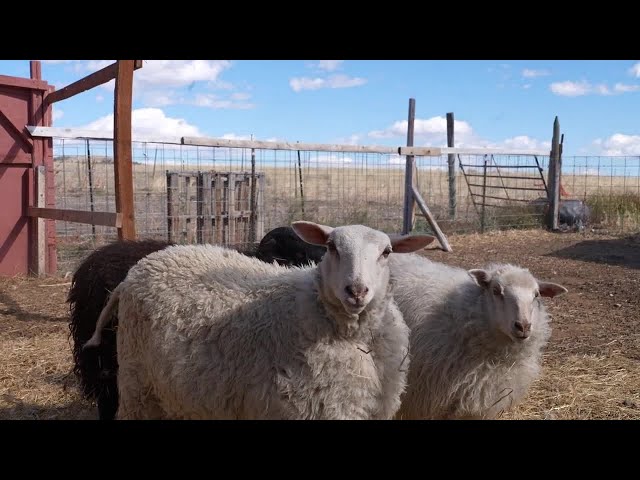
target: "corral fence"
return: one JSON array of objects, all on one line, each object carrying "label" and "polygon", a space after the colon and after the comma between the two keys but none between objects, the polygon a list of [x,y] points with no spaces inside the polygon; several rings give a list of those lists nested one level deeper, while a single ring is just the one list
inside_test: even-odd
[{"label": "corral fence", "polygon": [[[133,142],[133,169],[136,230],[140,238],[156,238],[182,243],[206,242],[238,245],[259,241],[262,235],[271,229],[299,219],[307,219],[331,225],[361,223],[390,232],[402,231],[405,200],[406,158],[396,153],[261,149],[245,147],[214,147],[145,142]],[[549,156],[494,153],[455,153],[454,197],[450,196],[449,154],[434,156],[415,156],[415,184],[434,219],[444,234],[478,232],[499,229],[544,227],[546,219],[540,200],[547,200]],[[562,167],[562,197],[583,200],[592,210],[592,226],[620,230],[635,229],[640,221],[640,159],[636,157],[564,157]],[[54,163],[57,204],[58,208],[93,211],[115,211],[112,141],[100,140],[54,138]],[[86,251],[116,238],[115,228],[60,221],[56,221],[60,268],[69,271]],[[418,208],[413,231],[433,231]],[[231,176],[235,177],[230,190],[228,181]]]}]

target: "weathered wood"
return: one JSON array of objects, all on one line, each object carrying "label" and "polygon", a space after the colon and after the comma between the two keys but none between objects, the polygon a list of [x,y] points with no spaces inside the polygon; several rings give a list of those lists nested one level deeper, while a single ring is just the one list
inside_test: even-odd
[{"label": "weathered wood", "polygon": [[210,172],[203,172],[199,177],[199,197],[198,206],[199,210],[198,214],[200,219],[199,225],[199,230],[200,232],[198,242],[201,243],[211,243],[213,240],[212,235],[213,231],[212,206],[212,177]]},{"label": "weathered wood", "polygon": [[237,243],[236,234],[236,222],[232,220],[236,210],[236,175],[233,173],[229,173],[227,179],[227,209],[228,219],[227,230],[228,234],[227,239],[227,245]]},{"label": "weathered wood", "polygon": [[31,60],[30,63],[30,76],[32,80],[42,80],[41,69],[41,62],[37,60]]},{"label": "weathered wood", "polygon": [[25,88],[23,89],[35,90],[48,91],[50,85],[45,81],[40,80],[36,79],[29,79],[25,78],[2,75],[0,75],[0,84],[6,87]]},{"label": "weathered wood", "polygon": [[549,228],[554,231],[558,230],[558,219],[560,199],[560,149],[559,145],[560,139],[560,129],[558,117],[556,115],[554,122],[553,129],[552,146],[550,154],[549,173],[549,209],[547,223]]},{"label": "weathered wood", "polygon": [[424,200],[418,191],[417,188],[413,188],[413,193],[415,201],[430,225],[434,232],[436,237],[440,243],[443,250],[451,253],[452,249],[446,237],[440,228],[432,214],[426,204]]},{"label": "weathered wood", "polygon": [[224,236],[223,238],[224,228],[223,210],[224,202],[224,177],[221,173],[216,173],[214,178],[215,208],[215,238],[214,243],[224,243]]},{"label": "weathered wood", "polygon": [[[109,140],[113,140],[113,132],[109,130],[96,130],[61,127],[46,127],[30,125],[26,127],[32,137],[64,138],[75,139]],[[168,138],[170,137],[160,137],[132,135],[132,141],[144,143],[155,143],[181,145],[180,141],[180,137]]]},{"label": "weathered wood", "polygon": [[[38,217],[31,217],[33,232],[30,238],[32,258],[31,262],[32,268],[32,274],[38,276],[42,276],[46,274],[46,232],[45,219]],[[45,194],[46,190],[46,168],[43,164],[34,168],[35,182],[35,193],[36,197],[35,206],[38,208],[44,208],[46,204]]]},{"label": "weathered wood", "polygon": [[[402,234],[408,234],[413,229],[415,218],[415,204],[413,194],[414,188],[416,184],[416,174],[415,159],[413,155],[407,155],[405,169],[405,188],[403,210],[403,227]],[[415,103],[415,99],[411,98],[409,102],[407,137],[407,146],[412,148],[414,139]]]},{"label": "weathered wood", "polygon": [[486,148],[454,148],[444,147],[440,148],[434,147],[399,147],[397,153],[401,155],[428,156],[440,156],[445,154],[468,155],[477,155],[479,156],[487,154],[520,156],[541,155],[548,155],[549,151],[537,150],[513,150]]},{"label": "weathered wood", "polygon": [[13,122],[8,118],[4,112],[0,108],[0,126],[2,126],[8,131],[12,134],[20,139],[28,153],[32,153],[33,149],[33,144],[32,140],[27,137],[24,133],[17,128]]},{"label": "weathered wood", "polygon": [[250,208],[251,212],[249,232],[249,242],[256,242],[256,187],[255,154],[255,149],[252,149],[251,154],[251,177]]},{"label": "weathered wood", "polygon": [[132,71],[142,67],[141,61],[121,60],[84,77],[83,78],[47,95],[44,101],[46,106],[69,98],[100,85],[104,84],[116,78],[118,74],[118,62],[129,62],[133,67]]},{"label": "weathered wood", "polygon": [[43,218],[55,220],[98,225],[120,228],[122,224],[122,214],[111,212],[92,212],[79,210],[61,209],[51,208],[29,207],[27,214],[31,217]]},{"label": "weathered wood", "polygon": [[329,144],[306,143],[272,142],[252,140],[235,140],[214,138],[196,137],[182,137],[182,145],[204,146],[242,148],[264,149],[269,150],[288,150],[342,152],[369,153],[378,153],[393,154],[397,153],[397,148],[378,146],[365,146]]},{"label": "weathered wood", "polygon": [[[456,173],[457,171],[455,161],[455,153],[448,153],[448,176],[449,198],[449,216],[451,220],[455,220],[457,206],[456,202],[457,198],[456,185]],[[455,146],[454,137],[454,116],[453,112],[446,113],[447,127],[447,146],[452,149]]]},{"label": "weathered wood", "polygon": [[134,60],[118,60],[116,64],[115,104],[114,119],[114,164],[115,196],[116,210],[122,214],[122,227],[118,229],[118,238],[126,240],[135,240],[136,236],[134,209],[134,199],[132,161],[132,126],[131,122],[132,110],[132,97]]},{"label": "weathered wood", "polygon": [[484,233],[485,229],[486,217],[486,190],[487,186],[486,183],[487,179],[486,175],[487,171],[487,160],[485,155],[483,170],[482,198],[482,205],[481,224],[480,233]]}]

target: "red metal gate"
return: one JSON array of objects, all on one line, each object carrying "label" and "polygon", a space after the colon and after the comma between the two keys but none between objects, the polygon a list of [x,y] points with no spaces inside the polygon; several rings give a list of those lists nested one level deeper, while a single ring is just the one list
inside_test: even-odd
[{"label": "red metal gate", "polygon": [[[52,140],[48,138],[30,138],[26,125],[51,126],[52,117],[51,106],[44,108],[43,99],[47,93],[53,91],[54,87],[41,80],[40,63],[34,60],[31,64],[31,79],[0,75],[0,276],[22,275],[31,273],[56,273],[55,221],[29,217],[27,211],[29,206],[37,206],[38,197],[36,172],[37,166],[44,166],[46,174],[44,201],[46,207],[52,207],[56,204],[52,149]],[[37,230],[44,226],[44,252],[39,254]]]}]

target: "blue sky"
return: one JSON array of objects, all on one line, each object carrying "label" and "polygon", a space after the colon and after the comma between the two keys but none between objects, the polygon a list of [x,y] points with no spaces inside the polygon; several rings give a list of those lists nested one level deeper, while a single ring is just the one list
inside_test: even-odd
[{"label": "blue sky", "polygon": [[[406,120],[409,97],[416,98],[416,145],[442,146],[446,144],[446,112],[454,112],[456,123],[456,146],[466,147],[529,148],[549,148],[554,117],[558,115],[565,138],[564,155],[640,155],[640,61],[537,61],[347,60],[146,60],[142,69],[135,72],[133,124],[136,134],[173,137],[185,135],[268,140],[398,146],[406,143]],[[54,126],[104,129],[112,128],[113,82],[54,105]],[[42,78],[60,88],[113,62],[109,60],[42,60]],[[2,60],[0,64],[0,74],[29,77],[29,60]]]}]

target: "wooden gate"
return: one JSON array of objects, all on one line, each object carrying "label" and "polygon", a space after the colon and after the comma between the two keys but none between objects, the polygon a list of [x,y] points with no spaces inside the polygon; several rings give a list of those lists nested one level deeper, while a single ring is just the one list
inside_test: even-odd
[{"label": "wooden gate", "polygon": [[252,198],[252,174],[245,172],[173,172],[167,171],[167,226],[169,242],[182,243],[206,243],[228,245],[251,244],[264,236],[263,198],[264,186],[264,173],[256,173]]},{"label": "wooden gate", "polygon": [[51,126],[52,111],[50,106],[45,107],[43,100],[46,94],[55,88],[41,80],[40,62],[31,62],[31,79],[0,75],[0,276],[24,275],[34,272],[39,274],[56,272],[55,221],[28,217],[28,207],[53,207],[55,203],[55,190],[51,139],[31,138],[26,129],[26,125]]}]

